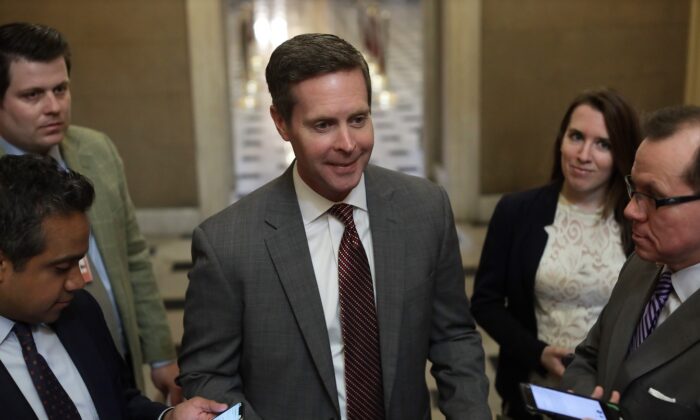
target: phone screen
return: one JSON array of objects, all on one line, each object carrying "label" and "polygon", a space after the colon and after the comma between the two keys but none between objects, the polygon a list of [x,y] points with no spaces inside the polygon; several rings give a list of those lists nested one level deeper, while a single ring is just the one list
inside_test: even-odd
[{"label": "phone screen", "polygon": [[578,395],[530,384],[529,386],[537,410],[539,410],[579,419],[584,419],[605,420],[606,416],[600,402],[596,400]]},{"label": "phone screen", "polygon": [[216,420],[242,420],[242,403],[238,403],[228,408],[226,411],[225,411],[214,418]]}]

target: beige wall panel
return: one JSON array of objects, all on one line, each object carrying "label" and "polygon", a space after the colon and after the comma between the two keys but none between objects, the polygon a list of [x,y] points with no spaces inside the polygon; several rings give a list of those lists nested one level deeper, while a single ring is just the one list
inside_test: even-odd
[{"label": "beige wall panel", "polygon": [[187,0],[188,25],[194,128],[196,141],[197,175],[199,191],[200,217],[205,218],[219,211],[228,205],[233,187],[232,169],[233,165],[233,151],[229,91],[224,18],[225,14],[223,0]]},{"label": "beige wall panel", "polygon": [[685,102],[688,104],[700,105],[700,39],[698,39],[700,36],[700,0],[691,0],[690,26],[688,40],[689,44],[688,49],[688,58],[686,80]]},{"label": "beige wall panel", "polygon": [[480,78],[481,31],[480,18],[483,0],[445,0],[441,5],[440,21],[442,28],[441,38],[443,55],[440,67],[442,80],[441,87],[442,100],[440,106],[441,115],[442,155],[442,162],[445,173],[443,177],[438,176],[438,180],[445,188],[450,197],[452,208],[457,221],[468,221],[476,218],[478,212],[480,153],[480,125],[479,110],[481,87],[479,82]]},{"label": "beige wall panel", "polygon": [[494,194],[523,189],[541,184],[548,179],[552,161],[552,147],[559,123],[567,105],[576,94],[584,89],[605,86],[616,88],[640,111],[683,102],[687,47],[689,2],[685,0],[500,0],[483,2],[482,87],[481,188],[482,194]]},{"label": "beige wall panel", "polygon": [[424,125],[423,145],[425,155],[424,159],[427,176],[433,180],[437,179],[436,169],[443,165],[442,146],[441,102],[442,96],[442,68],[441,39],[443,27],[442,22],[442,12],[441,3],[429,0],[423,0],[421,6],[423,21],[423,91],[428,94],[423,95]]},{"label": "beige wall panel", "polygon": [[123,158],[133,200],[138,207],[190,207],[198,205],[194,157],[194,144],[185,4],[185,0],[61,0],[1,0],[0,5],[0,22],[22,20],[46,24],[57,28],[69,39],[73,54],[72,88],[73,96],[73,123],[105,131],[115,142]]}]

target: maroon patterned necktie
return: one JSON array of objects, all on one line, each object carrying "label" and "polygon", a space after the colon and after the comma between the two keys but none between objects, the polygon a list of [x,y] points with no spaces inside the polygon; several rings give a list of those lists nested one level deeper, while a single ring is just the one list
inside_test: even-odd
[{"label": "maroon patterned necktie", "polygon": [[384,407],[378,325],[375,305],[373,284],[368,260],[353,220],[353,206],[346,204],[335,204],[327,212],[337,218],[346,226],[339,248],[338,263],[340,317],[344,349],[346,395],[347,399],[347,420],[374,420],[384,419]]},{"label": "maroon patterned necktie", "polygon": [[18,339],[22,349],[22,353],[33,383],[44,407],[47,415],[50,420],[80,420],[81,418],[75,405],[59,382],[42,355],[38,353],[32,334],[31,327],[24,323],[16,322],[13,329]]},{"label": "maroon patterned necktie", "polygon": [[661,311],[673,290],[673,286],[671,280],[671,272],[665,270],[659,278],[649,301],[646,306],[631,342],[630,351],[632,351],[639,347],[642,343],[652,332],[655,328]]}]

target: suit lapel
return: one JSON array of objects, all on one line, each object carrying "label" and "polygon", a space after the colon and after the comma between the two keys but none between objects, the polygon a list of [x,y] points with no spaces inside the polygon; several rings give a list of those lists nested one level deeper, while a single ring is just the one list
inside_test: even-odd
[{"label": "suit lapel", "polygon": [[273,187],[265,213],[265,220],[269,228],[265,233],[265,243],[289,302],[302,335],[327,392],[338,413],[339,411],[336,384],[328,334],[323,313],[323,309],[310,254],[305,231],[293,184],[291,166]]},{"label": "suit lapel", "polygon": [[522,243],[518,245],[522,248],[522,261],[523,273],[521,278],[526,279],[524,287],[530,301],[534,302],[534,288],[536,273],[549,237],[544,228],[552,224],[554,220],[559,196],[559,192],[561,188],[561,183],[557,182],[549,185],[543,190],[538,200],[533,203],[531,207],[527,209],[526,217],[522,220],[529,220],[527,230],[520,238]]},{"label": "suit lapel", "polygon": [[3,390],[0,394],[0,402],[2,406],[2,414],[10,418],[33,419],[37,419],[36,415],[4,365],[0,361],[0,390]]},{"label": "suit lapel", "polygon": [[[68,133],[61,145],[61,153],[69,168],[88,177],[95,187],[96,194],[100,194],[109,188],[104,184],[104,179],[94,157],[88,154],[81,154],[75,143],[80,141]],[[88,212],[90,223],[91,231],[99,245],[100,252],[103,258],[107,260],[110,256],[109,245],[104,238],[109,236],[106,231],[110,226],[112,222],[110,217],[112,210],[109,203],[102,199],[96,199]],[[106,267],[119,266],[118,264],[109,264],[105,263]],[[109,272],[110,278],[118,274]]]},{"label": "suit lapel", "polygon": [[105,368],[103,357],[99,349],[93,346],[93,341],[89,339],[90,333],[79,320],[81,316],[98,316],[94,314],[72,314],[64,313],[57,323],[52,325],[60,340],[80,374],[88,390],[100,418],[109,418],[120,412],[119,408],[111,398],[114,394],[107,384],[113,384],[113,379]]},{"label": "suit lapel", "polygon": [[[104,184],[104,179],[94,157],[88,154],[81,154],[75,143],[79,141],[68,133],[61,145],[61,153],[68,167],[75,171],[80,173],[89,178],[95,187],[96,195],[108,188]],[[112,214],[110,203],[96,199],[88,212],[92,232],[99,244],[101,253],[104,254],[103,250],[107,244],[104,242],[105,231],[112,221],[106,216]]]},{"label": "suit lapel", "polygon": [[[130,315],[133,311],[133,301],[131,297],[131,290],[127,290],[128,283],[117,279],[128,279],[132,276],[127,272],[126,262],[122,260],[120,247],[127,246],[126,228],[119,217],[113,217],[114,213],[123,210],[123,203],[116,203],[110,198],[119,194],[115,185],[114,171],[105,167],[101,160],[92,155],[84,146],[80,147],[83,140],[70,129],[61,144],[61,154],[69,168],[89,178],[95,189],[96,198],[88,211],[91,233],[95,240],[110,282],[111,291],[119,309],[128,351],[136,361],[141,361],[141,349],[136,329],[137,321]],[[108,191],[116,191],[112,193],[104,193]]]},{"label": "suit lapel", "polygon": [[696,343],[700,340],[700,330],[696,322],[700,317],[700,293],[696,292],[680,306],[642,343],[638,349],[631,353],[625,362],[618,378],[618,383],[623,390],[630,382],[668,362]]},{"label": "suit lapel", "polygon": [[615,324],[611,334],[609,353],[606,358],[607,362],[605,376],[605,383],[615,383],[616,389],[625,389],[620,387],[624,369],[623,365],[626,361],[631,340],[645,306],[661,270],[656,264],[643,262],[637,256],[633,256],[636,260],[637,268],[630,272],[629,276],[635,279],[636,287],[627,289],[627,296],[623,304],[619,306]]},{"label": "suit lapel", "polygon": [[394,208],[392,197],[395,190],[376,173],[370,165],[365,173],[365,183],[374,256],[377,310],[378,321],[379,325],[383,383],[385,398],[385,405],[388,411],[396,373],[399,339],[398,333],[401,329],[404,288],[405,239],[401,229],[402,224],[398,215],[402,213]]},{"label": "suit lapel", "polygon": [[[323,311],[301,215],[294,190],[290,167],[275,186],[266,209],[265,220],[270,229],[265,233],[265,242],[302,334],[327,391],[338,411],[337,392],[327,330],[323,316]],[[380,333],[383,384],[385,395],[385,405],[389,404],[396,371],[404,287],[403,261],[405,257],[404,239],[400,228],[401,224],[392,200],[393,189],[368,166],[365,179],[371,231],[372,235],[377,295],[377,310]]]}]

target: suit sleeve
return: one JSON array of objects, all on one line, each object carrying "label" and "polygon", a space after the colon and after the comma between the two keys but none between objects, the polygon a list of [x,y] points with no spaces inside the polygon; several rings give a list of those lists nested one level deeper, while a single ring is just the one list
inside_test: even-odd
[{"label": "suit sleeve", "polygon": [[464,287],[464,275],[454,221],[449,201],[445,192],[441,189],[443,214],[442,238],[434,277],[435,283],[432,326],[429,355],[432,365],[431,373],[435,378],[439,393],[438,406],[448,419],[491,419],[491,414],[487,403],[488,381],[484,373],[484,356],[481,339],[469,310],[469,306]]},{"label": "suit sleeve", "polygon": [[246,419],[259,419],[253,408],[242,393],[241,363],[243,302],[240,283],[224,273],[214,248],[203,229],[199,227],[193,232],[192,251],[193,267],[189,274],[190,283],[187,289],[184,322],[184,333],[179,361],[181,371],[178,382],[182,387],[187,398],[198,396],[224,402],[230,405],[240,402],[244,402]]},{"label": "suit sleeve", "polygon": [[[541,353],[547,344],[539,340],[517,319],[507,310],[509,282],[517,281],[523,273],[511,273],[517,268],[509,266],[513,252],[522,252],[514,247],[515,228],[518,223],[525,223],[519,213],[520,209],[513,200],[503,198],[498,204],[491,219],[484,244],[478,270],[476,274],[474,292],[472,300],[474,317],[484,329],[503,348],[511,349],[509,355],[518,358],[521,364],[533,370],[543,369],[540,362]],[[521,299],[530,299],[521,295]]]},{"label": "suit sleeve", "polygon": [[[601,330],[600,319],[604,316],[605,308],[583,342],[578,345],[575,351],[575,357],[571,364],[566,368],[564,375],[560,384],[560,388],[566,390],[571,390],[575,393],[586,396],[591,394],[596,385],[597,377],[597,364]],[[604,390],[608,393],[612,390]]]},{"label": "suit sleeve", "polygon": [[126,241],[125,247],[128,261],[129,280],[133,293],[136,316],[144,361],[151,362],[176,359],[175,352],[164,306],[157,285],[150,260],[148,246],[138,226],[133,205],[128,190],[122,162],[112,142],[108,141],[113,158],[116,163],[121,198],[124,204],[124,213]]}]

